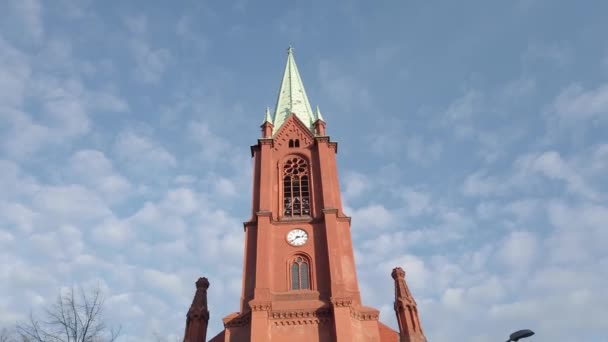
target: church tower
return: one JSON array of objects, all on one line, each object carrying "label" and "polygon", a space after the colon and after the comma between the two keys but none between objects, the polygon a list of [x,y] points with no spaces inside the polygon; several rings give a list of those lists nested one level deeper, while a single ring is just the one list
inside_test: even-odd
[{"label": "church tower", "polygon": [[[325,342],[392,341],[425,342],[416,312],[414,327],[408,314],[416,309],[403,276],[393,273],[395,281],[395,308],[399,322],[400,334],[379,322],[379,310],[362,305],[357,278],[350,228],[350,218],[343,212],[336,161],[337,145],[326,133],[326,124],[318,107],[313,112],[295,62],[293,51],[290,47],[274,114],[267,108],[261,128],[261,138],[250,148],[254,161],[252,210],[250,219],[244,223],[245,240],[242,291],[239,311],[223,318],[224,330],[210,340],[214,342],[253,341]],[[185,342],[204,342],[209,313],[206,306],[207,289],[210,283],[197,283],[197,292],[187,318]]]}]

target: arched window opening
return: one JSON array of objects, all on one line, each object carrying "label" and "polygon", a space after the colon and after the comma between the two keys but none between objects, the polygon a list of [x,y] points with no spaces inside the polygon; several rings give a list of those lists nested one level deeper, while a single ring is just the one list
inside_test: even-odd
[{"label": "arched window opening", "polygon": [[283,197],[284,215],[289,217],[298,216],[310,216],[310,203],[309,182],[308,167],[306,161],[301,158],[293,157],[286,161],[284,165],[283,178]]},{"label": "arched window opening", "polygon": [[299,148],[300,146],[300,144],[299,139],[295,139],[294,146],[294,147]]},{"label": "arched window opening", "polygon": [[290,139],[288,143],[288,147],[291,148],[295,147],[294,146],[294,140],[292,139]]},{"label": "arched window opening", "polygon": [[306,258],[301,256],[296,256],[293,260],[290,267],[291,271],[291,289],[293,290],[310,289],[310,284],[309,263]]}]

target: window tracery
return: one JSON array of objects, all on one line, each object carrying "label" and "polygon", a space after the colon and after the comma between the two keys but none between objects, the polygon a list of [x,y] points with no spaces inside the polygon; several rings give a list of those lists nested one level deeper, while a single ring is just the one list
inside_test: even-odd
[{"label": "window tracery", "polygon": [[310,289],[310,271],[309,262],[307,258],[297,255],[293,260],[290,265],[291,275],[291,289],[293,290]]},{"label": "window tracery", "polygon": [[297,157],[292,157],[286,161],[283,167],[283,212],[284,216],[292,217],[297,216],[310,216],[309,172],[307,163],[304,159]]}]

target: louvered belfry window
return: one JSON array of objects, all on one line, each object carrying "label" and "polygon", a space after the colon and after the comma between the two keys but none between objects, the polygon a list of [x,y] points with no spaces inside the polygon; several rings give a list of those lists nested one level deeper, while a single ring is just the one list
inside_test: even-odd
[{"label": "louvered belfry window", "polygon": [[304,159],[297,157],[292,157],[286,161],[283,167],[283,198],[284,216],[289,217],[306,216],[310,216],[309,172],[307,163]]},{"label": "louvered belfry window", "polygon": [[309,272],[309,264],[307,259],[301,256],[297,256],[291,263],[291,290],[310,289]]}]

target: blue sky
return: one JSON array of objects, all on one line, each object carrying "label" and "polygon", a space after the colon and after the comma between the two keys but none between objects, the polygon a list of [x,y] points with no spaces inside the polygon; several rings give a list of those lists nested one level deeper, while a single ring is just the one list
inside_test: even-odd
[{"label": "blue sky", "polygon": [[297,63],[312,106],[320,105],[332,139],[339,142],[338,159],[345,210],[351,217],[363,302],[381,309],[381,320],[394,327],[391,268],[402,265],[419,306],[423,326],[430,341],[451,341],[467,332],[467,341],[498,341],[521,327],[538,331],[533,341],[605,341],[608,328],[608,181],[608,39],[608,3],[601,1],[553,1],[545,0],[329,2],[317,1],[183,1],[177,4],[155,1],[74,1],[7,0],[0,2],[0,291],[0,327],[7,326],[52,303],[60,290],[75,285],[99,284],[105,293],[108,321],[123,324],[123,341],[145,341],[155,334],[171,340],[183,333],[184,317],[194,292],[194,280],[203,275],[210,279],[210,337],[221,329],[221,317],[239,308],[244,221],[250,216],[251,164],[249,145],[255,144],[266,106],[274,106],[289,43],[294,46]]}]

